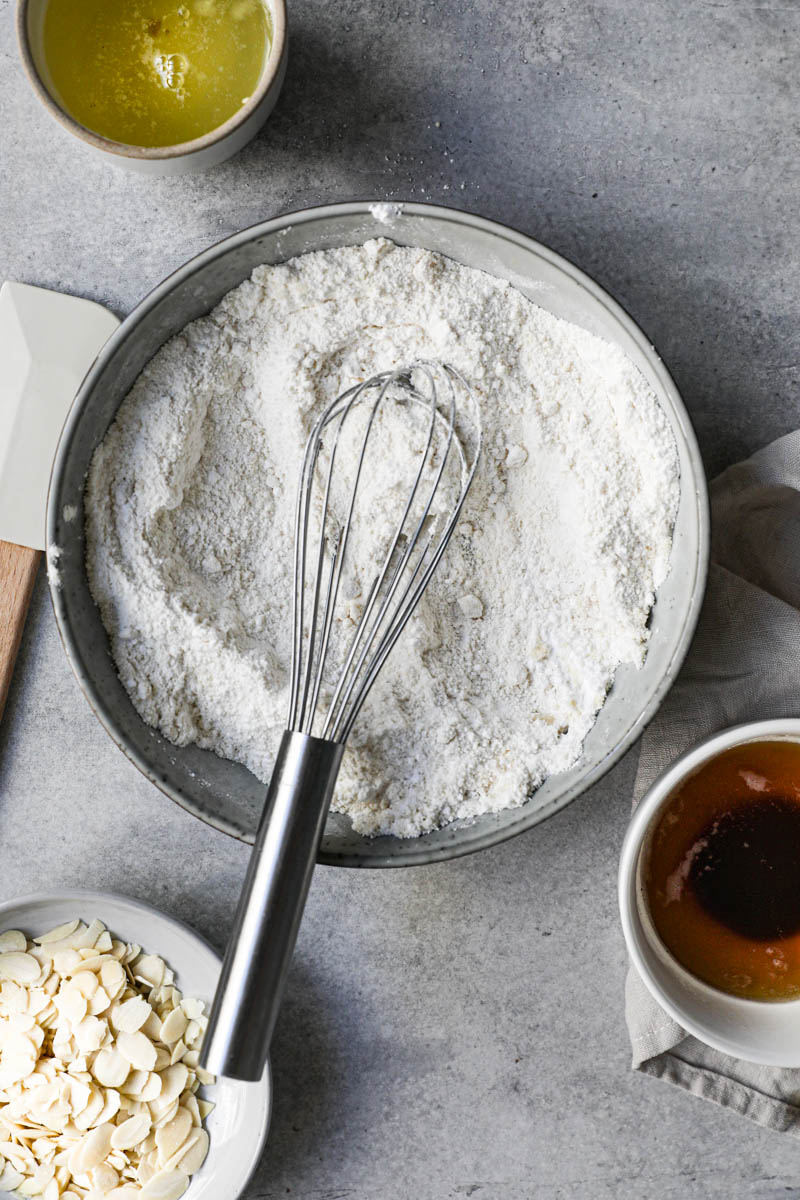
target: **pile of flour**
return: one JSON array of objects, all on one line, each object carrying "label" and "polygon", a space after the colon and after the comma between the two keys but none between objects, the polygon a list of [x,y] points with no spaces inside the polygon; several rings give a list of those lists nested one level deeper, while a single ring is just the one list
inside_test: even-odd
[{"label": "pile of flour", "polygon": [[[679,492],[677,453],[668,421],[640,373],[620,350],[536,307],[508,284],[431,253],[380,239],[260,268],[212,311],[167,343],[142,372],[93,458],[86,495],[88,573],[122,681],[141,716],[178,746],[191,742],[243,763],[266,783],[286,715],[291,649],[291,577],[296,486],[303,445],[321,406],[359,379],[421,357],[447,361],[467,377],[481,402],[484,442],[482,460],[453,541],[415,616],[370,696],[350,740],[334,803],[361,833],[414,836],[451,821],[521,804],[547,776],[573,766],[620,663],[642,663],[654,590],[666,574]],[[376,522],[380,519],[382,487],[375,487]]]}]

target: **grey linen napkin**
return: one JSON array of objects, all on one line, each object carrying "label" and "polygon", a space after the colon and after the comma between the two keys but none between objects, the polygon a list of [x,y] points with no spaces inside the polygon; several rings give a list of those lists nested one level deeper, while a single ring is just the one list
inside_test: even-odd
[{"label": "grey linen napkin", "polygon": [[[800,715],[800,431],[781,438],[719,476],[711,485],[712,545],[708,590],[694,641],[678,679],[643,740],[634,790],[634,805],[673,758],[705,736],[735,722]],[[626,1014],[635,1068],[732,1109],[766,1127],[800,1136],[800,1069],[776,1069],[749,1064],[709,1048],[688,1034],[660,1009],[632,967],[626,981]]]}]

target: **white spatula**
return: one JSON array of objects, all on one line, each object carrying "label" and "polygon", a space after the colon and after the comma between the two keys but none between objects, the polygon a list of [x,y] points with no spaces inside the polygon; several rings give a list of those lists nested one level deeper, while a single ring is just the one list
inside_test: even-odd
[{"label": "white spatula", "polygon": [[0,289],[0,719],[3,713],[40,557],[45,544],[45,512],[50,471],[62,426],[80,383],[106,340],[119,323],[115,316],[96,303],[15,282],[5,282]]}]

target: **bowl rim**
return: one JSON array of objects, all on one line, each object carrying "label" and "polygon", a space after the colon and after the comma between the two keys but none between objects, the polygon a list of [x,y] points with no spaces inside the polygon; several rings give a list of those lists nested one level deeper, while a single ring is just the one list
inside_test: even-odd
[{"label": "bowl rim", "polygon": [[[142,900],[122,894],[102,889],[71,888],[69,889],[40,891],[13,898],[0,902],[0,931],[5,916],[15,910],[46,904],[60,905],[73,903],[77,906],[92,906],[102,920],[102,905],[109,902],[140,913],[147,918],[154,918],[170,926],[178,933],[192,941],[212,956],[221,971],[222,958],[205,937],[183,921]],[[261,1080],[253,1085],[265,1090],[266,1096],[264,1119],[258,1139],[250,1145],[251,1158],[237,1196],[242,1196],[254,1176],[264,1151],[272,1122],[274,1095],[271,1063],[268,1056]]]},{"label": "bowl rim", "polygon": [[[642,946],[651,942],[639,911],[639,867],[647,836],[663,808],[678,787],[702,766],[723,752],[734,747],[760,741],[781,740],[800,742],[800,718],[786,717],[743,722],[712,733],[680,754],[650,786],[634,810],[623,841],[618,868],[618,902],[623,935],[632,964],[655,1001],[684,1030],[713,1049],[762,1065],[793,1067],[800,1065],[800,1050],[792,1062],[750,1049],[745,1045],[734,1043],[695,1021],[663,988],[654,974]],[[685,968],[658,939],[660,955],[677,978],[688,983],[697,995],[705,998],[707,1010],[723,999],[728,1008],[741,1014],[747,1024],[752,1024],[762,1014],[779,1006],[782,1010],[800,1012],[800,998],[774,1002],[732,995],[701,980]]]},{"label": "bowl rim", "polygon": [[[517,836],[563,808],[603,777],[633,745],[657,712],[686,657],[699,617],[707,579],[710,549],[710,509],[704,468],[692,422],[670,373],[641,328],[617,301],[574,263],[534,239],[510,227],[460,209],[420,203],[397,201],[404,215],[442,220],[477,229],[536,254],[572,279],[621,326],[645,356],[679,417],[686,450],[691,463],[698,517],[696,556],[692,565],[694,573],[686,619],[670,662],[639,717],[599,762],[556,797],[511,826],[485,830],[479,837],[427,847],[423,838],[401,839],[390,836],[368,840],[388,846],[385,852],[363,855],[353,851],[326,849],[324,838],[317,861],[322,864],[359,868],[378,868],[420,866],[468,855]],[[62,431],[50,479],[47,520],[48,579],[57,579],[57,565],[50,550],[57,542],[60,482],[73,432],[79,421],[85,396],[90,392],[96,379],[142,317],[158,305],[174,289],[231,249],[282,230],[336,217],[368,217],[377,201],[367,200],[325,205],[289,212],[249,226],[209,246],[169,274],[134,307],[101,350],[77,394]],[[103,699],[84,669],[81,651],[68,620],[61,591],[50,582],[50,592],[59,632],[68,660],[90,706],[114,742],[151,782],[188,812],[210,826],[249,844],[253,840],[228,822],[202,810],[151,768],[142,754],[116,728]],[[391,237],[393,228],[387,225],[385,235]]]},{"label": "bowl rim", "polygon": [[286,0],[264,0],[272,19],[272,42],[256,87],[245,105],[218,127],[201,136],[188,141],[165,146],[149,147],[116,141],[89,129],[74,118],[57,101],[47,87],[36,64],[31,45],[28,16],[33,0],[17,0],[16,15],[16,29],[18,48],[25,74],[37,97],[49,113],[71,134],[96,149],[119,157],[143,161],[159,161],[180,159],[207,149],[228,138],[256,112],[278,78],[288,46]]}]

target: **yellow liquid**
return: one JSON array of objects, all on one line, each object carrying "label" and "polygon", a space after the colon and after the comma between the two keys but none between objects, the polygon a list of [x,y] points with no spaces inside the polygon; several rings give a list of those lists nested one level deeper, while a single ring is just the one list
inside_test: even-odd
[{"label": "yellow liquid", "polygon": [[44,19],[44,56],[52,81],[64,110],[85,127],[115,141],[146,147],[173,145],[199,137],[219,127],[245,104],[258,82],[271,40],[269,18],[262,0],[49,0]]}]

